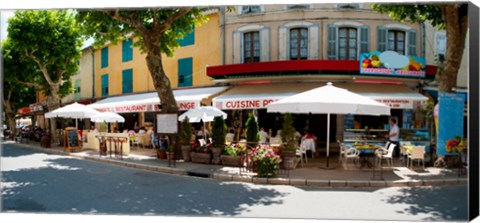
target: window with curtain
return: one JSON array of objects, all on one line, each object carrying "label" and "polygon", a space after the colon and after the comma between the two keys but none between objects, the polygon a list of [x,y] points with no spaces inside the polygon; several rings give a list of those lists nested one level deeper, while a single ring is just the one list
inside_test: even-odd
[{"label": "window with curtain", "polygon": [[403,55],[405,54],[405,32],[403,31],[393,30],[389,30],[388,33],[388,50],[397,52],[398,54]]},{"label": "window with curtain", "polygon": [[357,28],[344,27],[338,29],[338,59],[343,60],[357,60],[357,45],[358,47],[357,40]]},{"label": "window with curtain", "polygon": [[242,14],[252,13],[261,12],[261,6],[242,6]]},{"label": "window with curtain", "polygon": [[250,32],[244,33],[243,38],[243,52],[244,50],[243,58],[244,63],[255,62],[259,62],[260,60],[260,39],[258,30],[253,32]]},{"label": "window with curtain", "polygon": [[306,28],[295,28],[290,30],[290,59],[293,60],[302,60],[307,59],[308,55],[308,29]]}]

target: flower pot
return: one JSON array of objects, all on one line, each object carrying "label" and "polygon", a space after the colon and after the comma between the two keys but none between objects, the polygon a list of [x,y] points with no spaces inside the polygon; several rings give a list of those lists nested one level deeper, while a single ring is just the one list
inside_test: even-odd
[{"label": "flower pot", "polygon": [[191,162],[191,156],[190,158],[191,149],[191,145],[182,145],[181,148],[183,159],[186,162]]},{"label": "flower pot", "polygon": [[223,165],[227,166],[231,166],[238,167],[242,166],[241,160],[242,162],[241,156],[237,156],[221,155],[221,161]]},{"label": "flower pot", "polygon": [[220,164],[221,160],[221,157],[220,157],[223,150],[223,148],[219,147],[214,147],[210,148],[212,149],[213,158],[212,160],[212,164]]},{"label": "flower pot", "polygon": [[160,159],[164,159],[168,158],[165,156],[167,156],[165,151],[163,150],[157,150],[157,158]]},{"label": "flower pot", "polygon": [[196,163],[200,163],[209,164],[211,159],[211,154],[209,153],[201,153],[191,152],[191,154],[190,154],[192,162]]}]

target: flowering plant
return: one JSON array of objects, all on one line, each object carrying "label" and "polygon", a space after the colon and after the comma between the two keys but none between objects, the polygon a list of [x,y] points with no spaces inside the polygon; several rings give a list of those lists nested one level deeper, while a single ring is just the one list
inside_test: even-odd
[{"label": "flowering plant", "polygon": [[199,145],[201,144],[196,143],[192,145],[192,150],[193,152],[202,153],[210,153],[211,149],[210,151],[211,144],[207,144],[202,146]]},{"label": "flowering plant", "polygon": [[234,156],[239,156],[245,154],[246,150],[246,145],[244,144],[233,144],[226,146],[224,152],[225,155]]},{"label": "flowering plant", "polygon": [[281,159],[279,155],[275,154],[273,150],[268,146],[262,145],[252,149],[251,156],[251,160],[256,164],[258,176],[261,177],[266,177],[273,176],[278,169],[279,171]]}]

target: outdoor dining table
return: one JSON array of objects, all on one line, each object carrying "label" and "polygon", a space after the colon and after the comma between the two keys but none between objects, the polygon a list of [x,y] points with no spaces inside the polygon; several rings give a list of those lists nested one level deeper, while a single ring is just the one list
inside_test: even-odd
[{"label": "outdoor dining table", "polygon": [[355,149],[356,149],[360,151],[369,151],[367,150],[373,151],[372,155],[365,153],[360,153],[361,155],[360,154],[361,161],[360,159],[361,167],[368,166],[369,168],[373,167],[374,163],[373,165],[372,163],[368,158],[375,154],[375,152],[378,148],[379,150],[379,146],[370,145],[366,144],[368,145],[354,145]]}]

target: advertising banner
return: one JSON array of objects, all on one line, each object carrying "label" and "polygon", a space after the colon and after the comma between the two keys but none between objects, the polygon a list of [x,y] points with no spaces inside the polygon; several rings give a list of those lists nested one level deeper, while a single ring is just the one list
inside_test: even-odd
[{"label": "advertising banner", "polygon": [[392,51],[386,51],[382,52],[376,51],[372,51],[374,52],[360,54],[360,74],[379,75],[399,76],[406,77],[425,77],[425,71],[426,63],[425,58],[422,58],[414,56],[407,56],[401,55],[396,52]]},{"label": "advertising banner", "polygon": [[439,155],[455,155],[459,152],[458,147],[462,146],[463,135],[464,111],[464,98],[456,94],[445,93],[441,93],[439,98],[438,109],[438,118],[437,153]]}]

